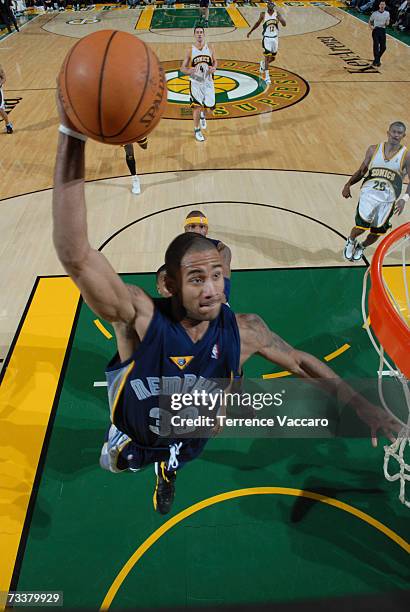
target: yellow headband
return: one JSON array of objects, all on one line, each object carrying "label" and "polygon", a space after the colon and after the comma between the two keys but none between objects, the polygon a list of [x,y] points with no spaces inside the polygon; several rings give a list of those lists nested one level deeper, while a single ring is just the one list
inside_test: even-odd
[{"label": "yellow headband", "polygon": [[208,226],[208,219],[205,217],[189,217],[185,220],[184,224],[184,228],[185,227],[189,225],[194,225],[199,224]]}]

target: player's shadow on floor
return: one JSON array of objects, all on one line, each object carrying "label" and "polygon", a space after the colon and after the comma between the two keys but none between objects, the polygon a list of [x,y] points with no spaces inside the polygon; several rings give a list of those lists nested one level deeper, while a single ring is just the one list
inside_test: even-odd
[{"label": "player's shadow on floor", "polygon": [[99,457],[106,430],[106,425],[98,423],[94,423],[94,427],[90,427],[92,424],[88,418],[86,427],[73,420],[71,426],[58,425],[54,427],[52,440],[47,453],[46,469],[48,477],[65,482],[75,480],[83,473],[99,469]]},{"label": "player's shadow on floor", "polygon": [[[240,169],[247,163],[254,167],[257,161],[261,160],[263,168],[266,166],[266,160],[270,158],[272,151],[268,148],[248,153],[242,148],[235,156],[234,167],[232,157],[228,155],[218,157],[212,156],[212,169],[218,169],[233,170]],[[203,158],[199,153],[197,157],[190,159],[187,158],[187,153],[179,146],[179,153],[175,153],[175,143],[173,143],[172,151],[166,152],[166,157],[173,159],[182,167],[186,170],[191,171],[201,171],[201,165],[204,170],[209,170],[209,159],[206,153],[206,148],[203,149]],[[188,146],[188,152],[191,153],[191,148]]]},{"label": "player's shadow on floor", "polygon": [[60,121],[57,117],[56,118],[52,118],[41,122],[28,125],[22,128],[18,128],[18,133],[30,132],[34,132],[41,131],[48,128],[59,125]]},{"label": "player's shadow on floor", "polygon": [[[330,552],[325,560],[317,560],[318,564],[325,563],[329,566],[346,571],[350,571],[349,558],[353,559],[371,570],[363,572],[363,580],[374,588],[383,590],[380,583],[382,578],[385,582],[385,588],[392,588],[392,582],[397,579],[396,587],[403,588],[403,583],[408,580],[407,556],[403,549],[386,535],[378,531],[372,526],[347,513],[343,513],[340,509],[326,506],[326,511],[322,502],[300,497],[293,502],[291,510],[282,505],[280,509],[283,521],[293,529],[309,538],[319,539],[326,544],[321,548]],[[304,488],[330,498],[339,499],[363,510],[371,516],[380,519],[382,523],[402,535],[406,534],[407,521],[396,516],[394,506],[399,504],[398,500],[377,488],[367,487],[345,487],[340,483],[336,486],[329,481],[327,485],[320,479],[311,477],[306,480]],[[291,538],[293,554],[300,558],[304,558],[308,562],[312,562],[312,558],[307,555],[304,546],[299,544],[304,538],[298,538],[298,544]]]},{"label": "player's shadow on floor", "polygon": [[[301,489],[344,501],[364,511],[390,525],[389,519],[393,519],[393,529],[402,535],[407,532],[407,517],[398,515],[401,508],[396,498],[396,490],[388,497],[382,470],[382,457],[369,446],[364,447],[365,441],[355,440],[353,445],[344,440],[311,443],[304,441],[281,440],[279,445],[275,440],[260,439],[252,442],[245,453],[209,449],[204,454],[203,459],[228,465],[229,458],[232,466],[231,477],[231,489],[270,486]],[[403,550],[383,534],[376,533],[372,527],[338,508],[333,508],[319,501],[297,496],[290,504],[288,495],[271,495],[272,502],[256,503],[257,496],[243,497],[237,500],[245,520],[264,522],[268,525],[279,522],[286,526],[292,549],[292,558],[304,558],[307,562],[334,567],[336,571],[350,572],[348,559],[352,558],[372,570],[365,573],[364,582],[373,588],[378,588],[380,576],[396,578],[401,589],[406,576]],[[321,552],[312,558],[309,553],[315,540]],[[307,547],[303,542],[311,542]]]}]

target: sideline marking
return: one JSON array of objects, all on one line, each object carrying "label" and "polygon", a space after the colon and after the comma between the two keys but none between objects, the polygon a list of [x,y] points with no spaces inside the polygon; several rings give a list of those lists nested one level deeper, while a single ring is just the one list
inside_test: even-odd
[{"label": "sideline marking", "polygon": [[154,6],[146,6],[140,14],[139,18],[135,26],[135,30],[149,30],[153,18],[154,10]]},{"label": "sideline marking", "polygon": [[95,319],[93,322],[102,334],[108,339],[112,339],[113,336],[112,335],[104,326],[99,319]]},{"label": "sideline marking", "polygon": [[0,387],[0,427],[3,443],[0,447],[0,488],[2,492],[2,506],[3,512],[0,539],[1,560],[0,591],[8,592],[14,568],[42,449],[55,397],[80,295],[74,283],[67,277],[52,277],[39,279],[12,353]]},{"label": "sideline marking", "polygon": [[226,8],[226,11],[231,19],[234,25],[238,28],[248,28],[249,24],[238,9],[237,7],[230,6]]},{"label": "sideline marking", "polygon": [[332,360],[337,357],[341,354],[343,353],[351,347],[347,342],[346,344],[345,344],[335,351],[325,356],[324,359],[327,362]]}]

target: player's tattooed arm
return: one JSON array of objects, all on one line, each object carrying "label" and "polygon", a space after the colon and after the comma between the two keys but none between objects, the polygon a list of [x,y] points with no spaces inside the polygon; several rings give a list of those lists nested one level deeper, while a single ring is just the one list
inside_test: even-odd
[{"label": "player's tattooed arm", "polygon": [[369,165],[377,147],[376,145],[371,145],[367,150],[364,160],[360,167],[352,176],[344,186],[342,192],[343,198],[349,198],[353,196],[351,196],[350,187],[360,181],[366,174],[368,170]]},{"label": "player's tattooed arm", "polygon": [[0,64],[0,87],[4,84],[6,80],[6,76],[4,70]]},{"label": "player's tattooed arm", "polygon": [[303,376],[304,372],[300,365],[299,352],[288,344],[279,336],[270,330],[264,321],[257,314],[237,314],[236,316],[239,328],[241,341],[241,366],[252,354],[258,354],[275,363],[298,375]]},{"label": "player's tattooed arm", "polygon": [[[102,253],[91,247],[88,236],[86,207],[84,189],[85,161],[85,142],[67,135],[60,133],[58,142],[53,191],[53,238],[58,257],[67,272],[79,288],[84,299],[93,311],[99,316],[110,322],[116,321],[126,323],[134,322],[141,314],[145,319],[149,311],[153,312],[152,300],[142,291],[137,296],[131,293]],[[59,108],[61,121],[65,126],[70,125],[63,110]]]},{"label": "player's tattooed arm", "polygon": [[252,32],[258,28],[262,22],[264,18],[265,13],[263,11],[260,15],[258,20],[247,34],[247,38],[249,38]]},{"label": "player's tattooed arm", "polygon": [[240,334],[241,344],[241,366],[253,354],[258,354],[312,384],[317,385],[330,394],[337,397],[343,406],[349,404],[357,413],[361,420],[370,427],[373,447],[377,445],[377,433],[380,428],[390,440],[394,440],[393,434],[400,430],[399,422],[387,415],[384,411],[368,402],[363,396],[356,392],[332,370],[313,355],[297,350],[284,341],[281,337],[271,331],[263,320],[257,314],[236,314]]}]

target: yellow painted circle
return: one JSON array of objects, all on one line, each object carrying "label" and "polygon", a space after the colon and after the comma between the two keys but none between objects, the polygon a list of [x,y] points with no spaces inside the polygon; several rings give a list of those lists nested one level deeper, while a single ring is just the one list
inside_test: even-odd
[{"label": "yellow painted circle", "polygon": [[339,500],[315,492],[299,489],[280,487],[256,487],[229,491],[203,500],[187,508],[171,518],[149,536],[137,549],[124,565],[114,580],[105,597],[100,609],[105,611],[109,608],[119,589],[130,572],[146,552],[167,532],[173,527],[187,518],[205,508],[227,500],[254,495],[284,495],[308,498],[335,507],[357,517],[358,518],[381,532],[401,547],[405,552],[410,553],[410,545],[406,540],[376,519],[356,508]]},{"label": "yellow painted circle", "polygon": [[238,86],[237,82],[232,78],[224,76],[215,75],[214,81],[215,93],[221,93],[234,90]]},{"label": "yellow painted circle", "polygon": [[189,84],[189,75],[184,75],[180,76],[174,78],[167,81],[167,88],[171,91],[176,92],[174,93],[188,94],[190,93]]},{"label": "yellow painted circle", "polygon": [[[182,75],[169,80],[167,84],[168,89],[174,93],[187,94],[189,95],[190,91],[189,84],[189,75]],[[214,82],[215,89],[215,93],[221,93],[234,90],[238,85],[236,81],[232,78],[224,76],[215,75]]]}]

